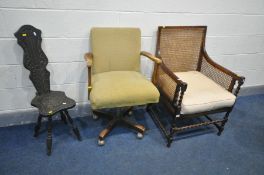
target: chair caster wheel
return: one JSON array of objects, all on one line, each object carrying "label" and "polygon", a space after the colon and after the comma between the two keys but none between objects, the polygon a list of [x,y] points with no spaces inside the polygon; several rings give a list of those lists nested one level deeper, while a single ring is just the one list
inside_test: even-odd
[{"label": "chair caster wheel", "polygon": [[128,114],[130,116],[134,113],[131,111],[129,111]]},{"label": "chair caster wheel", "polygon": [[105,142],[104,140],[100,140],[99,138],[98,143],[99,144],[97,145],[102,146],[106,143]]},{"label": "chair caster wheel", "polygon": [[99,118],[96,114],[92,114],[92,118],[95,120],[97,120]]},{"label": "chair caster wheel", "polygon": [[137,137],[138,139],[142,139],[144,137],[143,133],[139,133],[141,132],[137,133]]}]

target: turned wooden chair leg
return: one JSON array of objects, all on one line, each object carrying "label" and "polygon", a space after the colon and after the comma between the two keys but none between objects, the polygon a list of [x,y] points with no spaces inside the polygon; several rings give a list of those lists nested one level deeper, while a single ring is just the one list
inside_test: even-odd
[{"label": "turned wooden chair leg", "polygon": [[167,137],[167,147],[170,147],[173,141],[173,136],[175,133],[176,131],[172,128],[177,128],[177,124],[175,124],[179,121],[180,117],[176,117],[176,113],[174,117],[173,115],[172,123],[171,126],[170,131]]},{"label": "turned wooden chair leg", "polygon": [[65,115],[61,112],[60,111],[60,116],[62,121],[66,124],[67,124],[67,121]]},{"label": "turned wooden chair leg", "polygon": [[41,127],[42,115],[39,114],[37,121],[37,123],[34,129],[35,133],[34,131],[34,137],[37,137],[39,135],[39,131]]},{"label": "turned wooden chair leg", "polygon": [[169,135],[167,137],[167,147],[170,147],[173,140],[173,136],[174,132],[172,128],[171,127]]},{"label": "turned wooden chair leg", "polygon": [[47,141],[47,155],[50,156],[51,155],[52,143],[52,117],[50,116],[48,116],[48,126]]},{"label": "turned wooden chair leg", "polygon": [[61,113],[65,114],[66,119],[68,119],[68,121],[74,133],[79,141],[81,141],[81,138],[79,130],[74,124],[74,123],[67,110],[66,110]]},{"label": "turned wooden chair leg", "polygon": [[231,111],[230,111],[226,113],[224,117],[224,120],[221,124],[219,128],[219,130],[217,134],[219,137],[221,135],[224,129],[224,127],[226,123],[228,120],[229,115]]}]

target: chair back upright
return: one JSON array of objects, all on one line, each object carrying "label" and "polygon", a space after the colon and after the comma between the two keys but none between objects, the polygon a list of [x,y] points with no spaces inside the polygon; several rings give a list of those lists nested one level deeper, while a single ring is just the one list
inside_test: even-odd
[{"label": "chair back upright", "polygon": [[46,68],[46,67],[48,63],[48,59],[41,47],[42,38],[41,37],[41,30],[38,29],[30,25],[24,25],[20,27],[18,31],[14,34],[17,39],[18,44],[21,46],[24,52],[23,61],[24,67],[30,71],[30,73],[29,77],[37,91],[37,94],[40,95],[50,92],[50,73]]}]

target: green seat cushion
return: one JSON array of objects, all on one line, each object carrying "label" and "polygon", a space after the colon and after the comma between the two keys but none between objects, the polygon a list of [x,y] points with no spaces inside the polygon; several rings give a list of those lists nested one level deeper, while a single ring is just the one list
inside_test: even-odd
[{"label": "green seat cushion", "polygon": [[153,84],[149,81],[141,74],[135,71],[111,71],[109,72],[100,73],[92,75],[92,89],[90,94],[90,98],[92,109],[113,108],[118,107],[131,106],[142,105],[152,103],[157,103],[159,100],[159,96],[160,96],[159,92]]}]

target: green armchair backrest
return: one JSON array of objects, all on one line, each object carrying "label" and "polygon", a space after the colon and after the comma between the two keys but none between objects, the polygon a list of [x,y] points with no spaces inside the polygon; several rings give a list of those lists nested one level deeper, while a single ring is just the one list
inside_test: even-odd
[{"label": "green armchair backrest", "polygon": [[141,42],[141,38],[140,29],[136,28],[92,28],[91,33],[91,45],[93,56],[93,64],[92,73],[95,74],[104,72],[115,71],[140,71],[140,58]]}]

